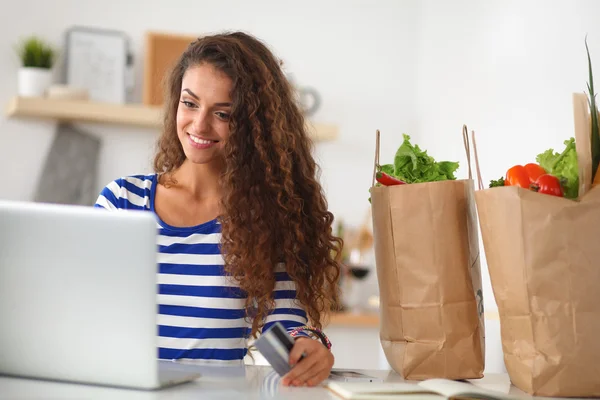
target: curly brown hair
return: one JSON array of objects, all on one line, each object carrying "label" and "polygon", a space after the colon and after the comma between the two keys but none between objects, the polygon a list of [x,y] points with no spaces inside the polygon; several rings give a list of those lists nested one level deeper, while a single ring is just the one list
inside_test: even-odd
[{"label": "curly brown hair", "polygon": [[318,168],[312,155],[313,145],[306,128],[304,118],[291,85],[280,68],[280,64],[266,45],[251,35],[235,32],[202,37],[190,44],[171,72],[166,83],[164,130],[158,142],[158,149],[154,162],[154,170],[169,182],[169,176],[185,161],[185,155],[177,134],[176,119],[183,76],[187,69],[207,62],[224,73],[233,81],[230,135],[224,146],[225,167],[220,179],[223,190],[221,223],[222,227],[221,247],[227,272],[247,295],[246,314],[252,321],[252,337],[263,328],[266,317],[274,308],[275,265],[283,262],[289,276],[296,284],[297,298],[306,310],[310,323],[320,328],[331,310],[337,307],[339,299],[338,281],[340,274],[339,260],[343,242],[332,233],[333,215],[328,209],[327,203],[317,176]]}]

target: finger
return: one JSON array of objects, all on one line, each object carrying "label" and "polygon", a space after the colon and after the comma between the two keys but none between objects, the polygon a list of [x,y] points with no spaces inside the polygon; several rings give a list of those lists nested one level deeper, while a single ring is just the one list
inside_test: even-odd
[{"label": "finger", "polygon": [[313,369],[318,365],[319,359],[313,356],[309,356],[298,363],[292,370],[293,374],[290,378],[291,383],[296,386],[298,386],[304,383],[304,379],[299,378],[307,373],[310,373],[311,369]]},{"label": "finger", "polygon": [[330,368],[326,367],[315,375],[307,380],[306,384],[311,387],[315,386],[319,384],[329,377],[330,372]]},{"label": "finger", "polygon": [[311,358],[315,358],[317,360],[316,364],[312,365],[310,369],[305,370],[304,374],[297,375],[296,379],[303,383],[307,382],[311,378],[320,373],[322,369],[326,369],[329,371],[333,365],[333,355],[328,351],[324,348],[323,348],[311,354]]},{"label": "finger", "polygon": [[[325,353],[329,354],[327,358],[333,358],[333,355],[325,350],[326,350],[320,343],[308,338],[298,338],[294,346],[290,355],[290,364],[294,368],[284,376],[282,381],[284,385],[294,384],[297,385],[304,382],[296,381],[299,374],[303,373],[308,369],[313,367],[313,366],[320,358],[319,354]],[[303,364],[300,368],[296,368],[299,364]],[[299,354],[302,358],[297,357]],[[296,365],[292,364],[296,361]]]},{"label": "finger", "polygon": [[[302,385],[311,377],[317,372],[315,371],[324,368],[317,358],[312,358],[312,356],[310,360],[311,364],[305,364],[303,359],[299,364],[295,367],[300,369],[296,373],[293,383],[296,385]],[[309,361],[308,359],[305,361]]]},{"label": "finger", "polygon": [[290,383],[296,385],[300,384],[304,381],[300,381],[298,378],[305,373],[318,364],[319,358],[313,355],[309,355],[309,356],[303,359],[295,365],[292,369],[284,378],[286,380]]},{"label": "finger", "polygon": [[309,385],[310,382],[314,382],[313,385],[322,381],[323,380],[318,378],[323,375],[325,370],[329,370],[328,369],[327,365],[323,363],[317,363],[311,368],[302,374],[297,377],[295,381],[300,383],[300,385]]},{"label": "finger", "polygon": [[308,386],[315,386],[319,384],[325,380],[329,378],[330,373],[335,361],[335,359],[332,353],[328,351],[324,357],[326,358],[323,369],[317,372],[311,377],[307,379],[306,384]]},{"label": "finger", "polygon": [[303,338],[298,338],[295,342],[290,352],[288,360],[289,364],[292,368],[286,375],[282,377],[282,383],[286,386],[291,384],[296,375],[294,368],[302,356],[306,356],[306,349],[309,345],[307,344]]},{"label": "finger", "polygon": [[298,363],[301,357],[308,355],[311,345],[312,339],[308,338],[298,338],[294,344],[291,351],[289,355],[289,362],[291,366],[293,366]]}]

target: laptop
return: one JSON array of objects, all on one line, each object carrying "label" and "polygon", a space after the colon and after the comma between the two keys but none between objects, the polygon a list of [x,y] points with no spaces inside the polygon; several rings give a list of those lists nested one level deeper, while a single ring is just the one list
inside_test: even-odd
[{"label": "laptop", "polygon": [[14,376],[143,389],[155,389],[193,380],[200,375],[191,372],[159,368],[157,348],[157,276],[156,244],[157,224],[153,214],[145,211],[108,211],[91,207],[8,201],[0,201],[0,374]]}]

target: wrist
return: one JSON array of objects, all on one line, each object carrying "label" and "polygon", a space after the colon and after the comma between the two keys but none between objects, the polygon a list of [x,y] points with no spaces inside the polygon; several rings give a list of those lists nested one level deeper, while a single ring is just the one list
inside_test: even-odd
[{"label": "wrist", "polygon": [[303,337],[308,338],[315,340],[319,340],[329,351],[332,346],[327,336],[319,329],[314,327],[308,326],[302,326],[294,329],[289,333],[294,339]]}]

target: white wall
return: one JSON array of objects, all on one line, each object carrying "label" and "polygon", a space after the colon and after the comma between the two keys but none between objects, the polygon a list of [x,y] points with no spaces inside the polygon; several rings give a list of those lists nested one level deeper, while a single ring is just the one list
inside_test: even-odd
[{"label": "white wall", "polygon": [[[584,41],[586,34],[597,81],[600,81],[600,28],[597,17],[600,13],[600,2],[589,0],[546,1],[538,0],[454,0],[450,2],[430,0],[420,0],[418,9],[417,62],[415,109],[416,131],[423,146],[438,158],[461,158],[461,175],[466,176],[466,163],[460,129],[463,123],[475,131],[484,184],[503,175],[511,165],[535,162],[535,156],[549,148],[564,149],[563,141],[574,135],[572,115],[572,93],[586,91],[587,63]],[[486,309],[496,309],[482,245],[481,249]]]}]

